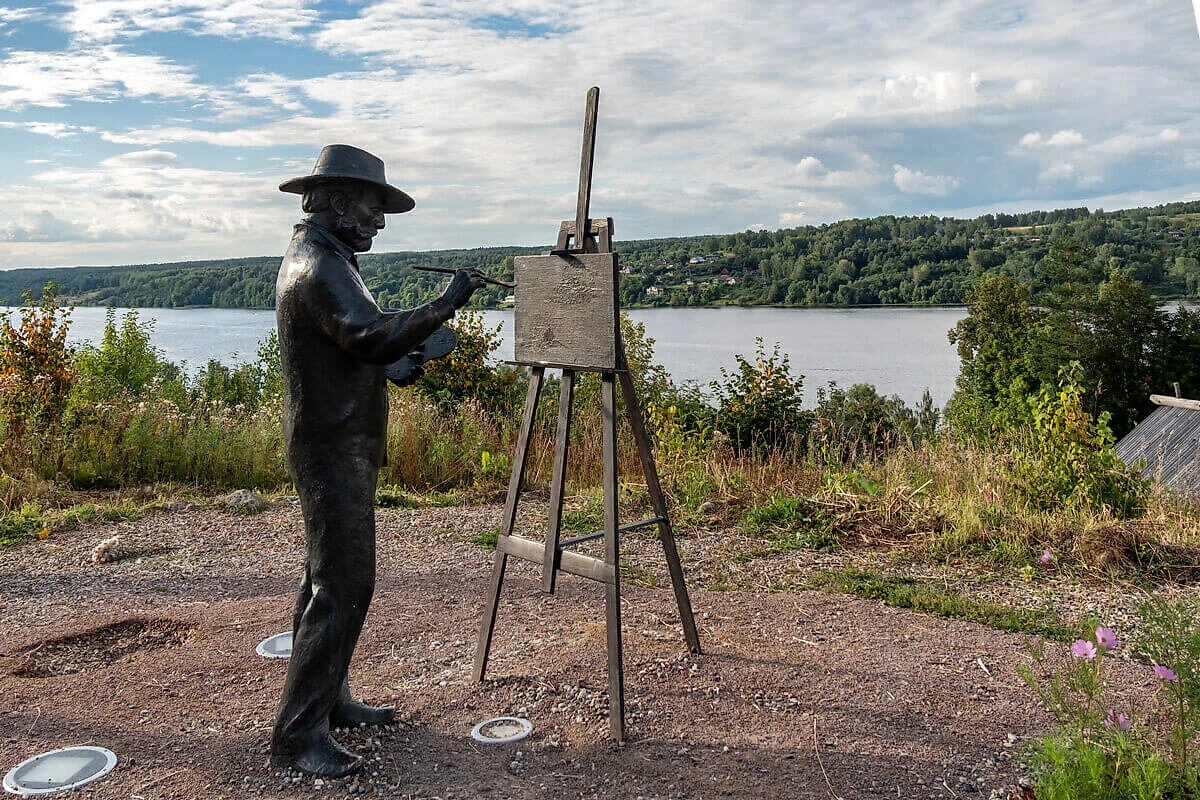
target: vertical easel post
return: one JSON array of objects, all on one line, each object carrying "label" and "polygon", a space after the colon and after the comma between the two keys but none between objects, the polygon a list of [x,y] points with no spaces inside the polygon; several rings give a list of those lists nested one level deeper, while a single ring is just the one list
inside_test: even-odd
[{"label": "vertical easel post", "polygon": [[482,681],[485,672],[497,615],[500,593],[507,560],[506,539],[513,534],[521,486],[526,465],[533,425],[545,371],[544,367],[532,367],[527,397],[513,460],[501,529],[498,536],[488,598],[479,630],[473,674],[475,682]]},{"label": "vertical easel post", "polygon": [[587,251],[590,240],[588,219],[593,166],[594,162],[596,127],[598,109],[599,87],[590,87],[587,96],[580,170],[580,178],[577,199],[577,212],[575,230],[575,248],[581,252]]},{"label": "vertical easel post", "polygon": [[559,544],[569,444],[575,374],[575,370],[563,369],[561,384],[550,502],[548,512],[548,529],[543,560],[543,591],[554,593],[556,574],[559,563]]},{"label": "vertical easel post", "polygon": [[623,666],[620,579],[618,513],[618,485],[615,412],[616,404],[615,375],[610,372],[602,373],[602,438],[603,460],[603,517],[605,548],[605,561],[609,568],[607,584],[605,588],[608,678],[609,686],[609,716],[610,730],[614,738],[621,742],[624,738]]}]

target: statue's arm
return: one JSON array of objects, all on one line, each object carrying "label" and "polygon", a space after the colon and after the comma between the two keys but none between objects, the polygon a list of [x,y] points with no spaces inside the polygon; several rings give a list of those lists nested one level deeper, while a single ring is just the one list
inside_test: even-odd
[{"label": "statue's arm", "polygon": [[441,325],[453,317],[455,308],[444,296],[410,311],[382,311],[360,281],[348,273],[318,269],[313,286],[313,301],[310,305],[317,323],[327,335],[349,354],[360,361],[377,364],[387,364],[396,361],[418,347]]}]

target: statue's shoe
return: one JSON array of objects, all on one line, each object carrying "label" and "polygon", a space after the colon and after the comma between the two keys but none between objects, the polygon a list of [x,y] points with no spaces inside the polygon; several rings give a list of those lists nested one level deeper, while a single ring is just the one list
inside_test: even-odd
[{"label": "statue's shoe", "polygon": [[352,700],[339,704],[330,715],[330,726],[335,728],[356,726],[361,724],[372,725],[387,725],[395,722],[395,708],[388,706],[371,706]]},{"label": "statue's shoe", "polygon": [[332,736],[325,734],[304,749],[294,753],[280,752],[273,748],[270,761],[276,768],[291,767],[318,777],[340,777],[353,773],[362,767],[363,759],[342,747]]}]

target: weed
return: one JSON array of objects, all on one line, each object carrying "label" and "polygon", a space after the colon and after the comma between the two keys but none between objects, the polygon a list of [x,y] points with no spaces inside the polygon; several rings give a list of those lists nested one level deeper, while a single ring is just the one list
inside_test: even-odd
[{"label": "weed", "polygon": [[640,566],[633,564],[621,563],[621,574],[622,580],[648,587],[655,588],[660,585],[660,579],[656,574]]},{"label": "weed", "polygon": [[17,512],[8,514],[0,518],[0,547],[7,547],[17,545],[35,537],[39,530],[43,529],[42,517],[36,505],[26,504]]},{"label": "weed", "polygon": [[473,536],[468,539],[469,543],[488,549],[495,549],[497,545],[499,536],[502,529],[498,526],[487,531],[482,532]]},{"label": "weed", "polygon": [[942,617],[980,623],[1003,631],[1035,634],[1057,641],[1070,641],[1075,634],[1074,630],[1058,622],[1056,618],[1046,612],[1014,608],[995,603],[969,598],[949,590],[924,585],[913,579],[883,575],[851,567],[823,572],[814,579],[814,586],[835,588],[839,591],[868,599],[881,601],[891,606],[922,611]]},{"label": "weed", "polygon": [[406,509],[418,507],[418,503],[407,494],[401,491],[392,491],[382,489],[376,492],[375,503],[376,506],[382,508],[402,508]]}]

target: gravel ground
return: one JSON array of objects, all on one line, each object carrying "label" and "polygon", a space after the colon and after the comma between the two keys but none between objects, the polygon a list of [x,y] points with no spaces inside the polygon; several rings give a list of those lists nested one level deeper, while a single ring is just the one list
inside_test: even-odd
[{"label": "gravel ground", "polygon": [[[0,552],[0,763],[5,769],[38,752],[73,744],[99,744],[119,754],[115,772],[76,794],[96,798],[382,797],[387,798],[997,798],[1022,796],[1022,743],[1046,730],[1048,720],[1014,670],[1028,661],[1032,638],[803,588],[819,570],[852,564],[914,576],[992,600],[1054,611],[1069,621],[1091,611],[1118,627],[1135,624],[1139,593],[1118,585],[1076,586],[1063,579],[981,581],[952,566],[899,564],[880,552],[790,553],[730,563],[751,544],[735,531],[699,530],[679,542],[705,653],[686,652],[657,542],[641,533],[625,537],[623,602],[628,741],[618,748],[608,739],[602,586],[564,575],[557,595],[545,596],[535,567],[510,560],[487,682],[474,684],[469,673],[492,553],[467,541],[499,524],[500,506],[379,511],[379,582],[352,670],[351,683],[366,701],[396,704],[402,723],[385,728],[342,731],[342,743],[370,758],[366,769],[354,778],[322,781],[272,770],[266,762],[269,734],[287,662],[260,658],[253,649],[261,639],[287,629],[302,562],[302,523],[295,500],[284,499],[257,516],[182,504],[121,526],[94,524]],[[502,713],[527,717],[537,726],[528,740],[510,745],[478,745],[468,735],[474,723]],[[1147,666],[1117,662],[1110,673],[1130,704],[1146,701],[1154,679]],[[521,518],[531,535],[539,528],[535,507]],[[93,562],[93,549],[107,539],[105,563]]]}]

